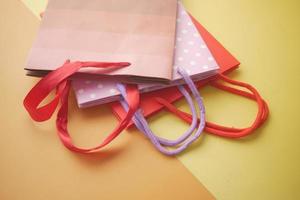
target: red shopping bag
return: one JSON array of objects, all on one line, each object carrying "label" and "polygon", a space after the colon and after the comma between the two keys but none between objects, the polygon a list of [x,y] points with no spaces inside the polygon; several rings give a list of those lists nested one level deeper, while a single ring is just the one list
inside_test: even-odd
[{"label": "red shopping bag", "polygon": [[[222,126],[209,122],[206,123],[206,131],[210,133],[225,137],[238,138],[245,136],[251,133],[256,129],[267,119],[269,111],[266,102],[261,97],[254,87],[248,84],[229,79],[225,75],[235,69],[239,66],[240,62],[216,40],[196,19],[191,16],[195,25],[202,36],[207,45],[220,67],[219,73],[218,75],[205,80],[198,81],[196,84],[198,88],[200,88],[206,85],[210,85],[222,90],[228,91],[228,92],[251,99],[257,102],[258,106],[258,111],[257,116],[253,124],[249,127],[240,129],[236,128]],[[148,93],[141,94],[140,107],[142,108],[144,116],[148,117],[158,112],[164,108],[166,108],[171,112],[179,117],[189,123],[191,122],[191,116],[188,114],[178,110],[171,104],[174,102],[182,98],[183,96],[177,87],[173,87]],[[111,104],[111,106],[113,111],[119,120],[123,119],[126,114],[125,111],[118,101]],[[233,85],[248,89],[251,92],[247,92],[225,85],[221,81],[226,82]],[[132,121],[129,126],[129,127],[133,125]]]}]

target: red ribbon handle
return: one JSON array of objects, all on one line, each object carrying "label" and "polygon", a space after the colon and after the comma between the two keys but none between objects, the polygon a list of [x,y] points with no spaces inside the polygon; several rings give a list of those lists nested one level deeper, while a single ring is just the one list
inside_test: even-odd
[{"label": "red ribbon handle", "polygon": [[77,147],[73,144],[72,140],[68,132],[67,126],[68,120],[68,96],[70,88],[70,81],[68,81],[66,85],[66,86],[62,92],[61,99],[61,107],[57,115],[56,125],[58,130],[58,134],[62,142],[69,150],[80,153],[91,153],[95,152],[108,144],[120,134],[127,126],[130,122],[139,105],[139,93],[138,89],[136,85],[126,85],[127,97],[128,97],[129,109],[125,117],[122,121],[120,121],[118,125],[105,139],[101,144],[95,147],[86,149]]},{"label": "red ribbon handle", "polygon": [[[105,139],[101,144],[96,147],[85,149],[76,147],[73,143],[67,129],[68,117],[68,97],[70,89],[70,80],[67,79],[82,68],[92,67],[99,68],[125,67],[131,64],[124,62],[115,63],[105,62],[74,62],[66,61],[62,66],[51,72],[39,81],[30,91],[24,99],[24,106],[30,115],[34,120],[39,122],[47,120],[50,118],[57,107],[59,102],[61,102],[61,106],[57,115],[56,123],[59,137],[65,146],[72,151],[80,153],[92,153],[107,145],[121,133],[127,126],[131,120],[132,117],[138,108],[139,104],[139,92],[136,85],[127,85],[126,88],[129,104],[129,110],[125,117],[118,125]],[[56,95],[50,102],[39,108],[40,103],[56,88]]]},{"label": "red ribbon handle", "polygon": [[30,91],[24,99],[23,103],[26,109],[30,115],[34,120],[39,122],[47,120],[51,117],[57,106],[59,102],[59,98],[61,90],[56,93],[55,97],[48,103],[42,107],[38,107],[41,103],[49,94],[52,91],[60,84],[65,84],[64,81],[80,69],[89,67],[100,68],[123,67],[129,66],[131,64],[124,62],[117,63],[103,62],[74,62],[66,61],[62,66],[53,71],[48,74],[37,83]]},{"label": "red ribbon handle", "polygon": [[[269,110],[267,103],[264,101],[256,89],[252,86],[248,84],[239,81],[233,80],[221,74],[217,76],[221,80],[230,84],[248,89],[251,93],[228,86],[221,83],[217,81],[213,81],[210,83],[213,87],[241,96],[245,97],[252,100],[256,101],[258,106],[258,110],[257,115],[253,123],[250,127],[244,128],[236,128],[223,126],[210,122],[206,122],[205,131],[212,134],[224,137],[233,138],[239,138],[244,137],[250,134],[262,125],[266,120],[268,118]],[[178,110],[175,106],[164,99],[157,96],[156,100],[167,108],[167,110],[179,117],[188,123],[191,123],[192,119],[191,115],[185,112]]]}]

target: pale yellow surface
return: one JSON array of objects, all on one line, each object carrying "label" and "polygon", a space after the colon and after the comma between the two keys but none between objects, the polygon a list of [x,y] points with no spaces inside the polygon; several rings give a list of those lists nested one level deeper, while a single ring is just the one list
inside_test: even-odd
[{"label": "pale yellow surface", "polygon": [[47,2],[47,0],[21,0],[32,12],[33,13],[38,17],[40,17],[40,13],[43,11],[46,6]]},{"label": "pale yellow surface", "polygon": [[[244,0],[213,0],[209,1],[185,0],[184,4],[191,13],[221,42],[242,62],[241,68],[236,72],[232,73],[231,77],[248,82],[255,86],[269,103],[271,111],[271,115],[266,125],[259,130],[252,136],[242,140],[229,140],[209,135],[205,135],[191,150],[179,157],[185,166],[219,199],[300,199],[300,142],[299,119],[300,65],[299,57],[300,49],[300,1],[296,0],[254,0],[250,1]],[[228,125],[247,126],[254,117],[256,110],[255,104],[249,101],[216,90],[208,87],[202,91],[207,109],[207,116],[209,120]],[[172,130],[177,133],[186,129],[182,122],[163,113],[151,119],[153,129],[162,132],[169,136],[174,137]],[[185,110],[189,110],[182,100],[176,105]],[[35,8],[40,8],[40,2]],[[32,5],[29,0],[26,2]]]}]

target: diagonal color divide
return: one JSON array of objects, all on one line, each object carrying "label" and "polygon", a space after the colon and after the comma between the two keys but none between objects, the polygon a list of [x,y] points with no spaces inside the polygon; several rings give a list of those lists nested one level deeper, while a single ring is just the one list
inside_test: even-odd
[{"label": "diagonal color divide", "polygon": [[[129,150],[124,152],[126,156],[130,152],[136,154],[127,157],[127,162],[124,161],[126,157],[124,156],[119,159],[111,159],[110,162],[124,162],[124,166],[124,170],[128,173],[118,173],[119,177],[130,181],[127,187],[134,187],[142,191],[137,191],[134,193],[141,193],[141,198],[145,199],[142,194],[143,190],[137,188],[143,187],[146,192],[144,195],[152,193],[154,195],[159,195],[158,198],[164,197],[164,199],[177,197],[174,199],[183,199],[183,197],[191,199],[213,199],[211,195],[204,187],[177,159],[173,159],[163,156],[156,152],[148,141],[145,141],[143,137],[139,133],[135,132],[132,139],[136,142],[134,149],[131,145],[128,145]],[[45,9],[47,2],[46,0],[22,0],[21,2],[39,19],[39,13]],[[136,176],[138,177],[143,176],[148,179],[149,183],[145,185],[135,185],[134,181]],[[140,170],[135,171],[133,167],[135,165],[133,160],[139,160],[147,166]],[[106,187],[99,185],[99,187],[109,188],[116,184],[111,181],[107,180],[107,185]],[[129,189],[125,194],[136,191],[133,188]],[[59,163],[61,166],[68,165],[67,161]],[[154,188],[158,188],[161,187],[161,191],[152,191]],[[116,163],[116,170],[123,165]],[[96,175],[102,170],[95,172],[95,179],[100,178]],[[105,183],[105,177],[112,175],[108,172],[103,178]],[[123,137],[128,137],[131,135],[125,133]],[[79,122],[81,127],[87,120],[83,122]],[[131,167],[127,166],[128,162],[133,164]],[[132,180],[130,180],[129,176],[133,176]],[[151,171],[156,172],[155,176]],[[182,185],[176,189],[177,185]],[[83,191],[87,188],[83,186]],[[156,178],[159,183],[155,182]],[[74,171],[74,169],[70,169],[70,171]],[[65,182],[65,179],[60,181]],[[75,165],[74,168],[79,167]],[[152,199],[150,195],[148,198]],[[64,156],[62,154],[58,156]],[[98,166],[94,166],[95,169]],[[81,177],[85,177],[82,174]],[[34,160],[33,162],[38,162]],[[119,182],[124,182],[125,180]],[[98,165],[99,163],[94,164]]]},{"label": "diagonal color divide", "polygon": [[40,12],[44,10],[47,4],[47,0],[19,0],[24,3],[29,10],[36,16],[39,17],[40,13]]},{"label": "diagonal color divide", "polygon": [[[192,0],[183,0],[186,7],[230,50],[243,61],[243,66],[239,73],[233,73],[235,79],[247,81],[255,86],[263,95],[269,101],[272,115],[267,124],[250,137],[236,141],[228,140],[206,134],[199,142],[178,158],[193,174],[211,190],[218,199],[241,199],[245,200],[256,199],[300,199],[299,187],[300,183],[300,155],[299,145],[300,137],[298,123],[300,106],[299,101],[299,81],[299,46],[300,20],[299,13],[300,1],[264,0],[242,1],[232,0],[223,1],[217,0],[206,1]],[[255,117],[256,108],[253,103],[238,97],[220,92],[211,88],[206,88],[201,91],[206,105],[208,119],[225,125],[234,125],[238,127],[246,127]],[[155,120],[151,120],[151,126],[154,131],[163,133],[164,137],[174,138],[174,131],[183,132],[188,126],[173,116],[160,114]],[[46,4],[46,0],[22,0],[37,17]],[[182,109],[188,111],[188,107],[182,101],[177,104]],[[63,152],[59,151],[57,156],[61,157]],[[152,154],[158,159],[160,155]],[[16,189],[15,182],[11,188]],[[171,160],[176,160],[176,165],[180,165],[175,158]],[[186,175],[187,170],[181,170]],[[94,170],[93,175],[99,173]],[[25,172],[19,175],[26,176]],[[10,2],[15,0],[10,0],[2,2]],[[172,122],[172,127],[170,130],[170,122]],[[11,66],[11,62],[5,66]],[[129,135],[124,133],[123,137]],[[71,159],[67,157],[63,159]]]}]

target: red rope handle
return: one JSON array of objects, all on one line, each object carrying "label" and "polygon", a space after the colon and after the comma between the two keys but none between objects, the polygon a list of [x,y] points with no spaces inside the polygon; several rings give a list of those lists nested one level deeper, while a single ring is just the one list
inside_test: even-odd
[{"label": "red rope handle", "polygon": [[[67,129],[68,117],[68,97],[70,89],[70,80],[67,79],[82,68],[90,67],[101,68],[124,67],[131,65],[125,62],[114,63],[102,62],[74,62],[66,61],[62,66],[51,72],[39,81],[30,91],[26,96],[23,102],[26,109],[30,115],[34,120],[39,122],[47,120],[52,116],[60,101],[61,102],[61,106],[57,115],[56,123],[59,137],[65,146],[72,151],[80,153],[92,153],[97,151],[108,144],[120,134],[127,126],[131,120],[132,117],[138,108],[139,104],[139,92],[136,85],[128,85],[126,89],[129,103],[129,110],[126,116],[108,136],[104,140],[101,144],[95,147],[85,149],[76,147],[73,143]],[[38,107],[41,103],[55,88],[56,90],[55,97],[42,107]]]},{"label": "red rope handle", "polygon": [[[223,75],[219,75],[218,78],[228,83],[248,89],[251,93],[224,85],[216,81],[212,81],[211,84],[212,86],[222,90],[248,98],[257,102],[258,108],[258,112],[256,117],[253,123],[250,127],[244,128],[236,128],[223,126],[210,122],[206,122],[205,130],[209,133],[224,137],[233,138],[239,138],[244,137],[250,134],[258,128],[265,122],[267,118],[269,113],[269,109],[267,104],[261,97],[255,88],[248,84],[238,81],[230,79]],[[167,110],[176,115],[188,123],[191,123],[192,118],[190,114],[179,110],[173,105],[164,99],[159,97],[155,99],[167,108]]]}]

